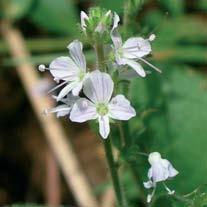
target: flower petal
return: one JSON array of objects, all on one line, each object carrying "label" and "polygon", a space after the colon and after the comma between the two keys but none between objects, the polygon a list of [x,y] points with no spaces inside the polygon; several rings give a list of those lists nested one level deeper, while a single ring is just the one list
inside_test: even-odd
[{"label": "flower petal", "polygon": [[91,72],[90,77],[85,80],[84,85],[83,91],[86,96],[92,101],[95,103],[108,103],[112,95],[114,84],[110,76],[106,73],[101,72],[98,70]]},{"label": "flower petal", "polygon": [[79,70],[86,71],[86,62],[85,57],[82,51],[83,47],[81,42],[77,40],[74,40],[74,41],[67,46],[67,47],[70,51],[70,54],[72,58],[76,64],[78,66]]},{"label": "flower petal", "polygon": [[122,95],[117,95],[110,101],[109,108],[109,116],[114,119],[121,120],[128,120],[136,115],[136,113],[133,107],[131,106],[129,101]]},{"label": "flower petal", "polygon": [[179,172],[175,169],[169,161],[165,159],[162,159],[161,161],[163,166],[168,170],[169,174],[169,178],[175,177]]},{"label": "flower petal", "polygon": [[78,83],[76,82],[72,82],[70,83],[62,89],[59,93],[57,97],[57,101],[59,101],[69,93],[72,89],[76,87]]},{"label": "flower petal", "polygon": [[88,20],[89,18],[87,14],[83,11],[82,10],[80,15],[81,19],[81,26],[84,31],[86,26],[85,20]]},{"label": "flower petal", "polygon": [[71,121],[76,122],[82,123],[83,122],[90,120],[96,119],[98,116],[96,110],[96,108],[94,104],[88,100],[84,98],[80,98],[73,106],[71,110],[70,117]]},{"label": "flower petal", "polygon": [[169,174],[168,170],[166,170],[160,162],[156,162],[158,163],[152,165],[152,176],[153,182],[158,182],[167,180],[169,176]]},{"label": "flower petal", "polygon": [[124,52],[123,56],[126,58],[135,59],[139,57],[142,57],[147,55],[152,51],[150,43],[148,39],[144,39],[140,37],[131,37],[133,38],[129,38],[123,45],[123,52]]},{"label": "flower petal", "polygon": [[154,187],[154,185],[152,181],[150,180],[148,181],[143,183],[145,188],[150,189],[150,188]]},{"label": "flower petal", "polygon": [[120,22],[120,18],[116,12],[114,12],[113,24],[112,31],[118,27],[118,23]]},{"label": "flower petal", "polygon": [[133,60],[125,59],[126,64],[133,68],[137,73],[139,75],[142,77],[145,77],[146,75],[146,73],[141,65]]},{"label": "flower petal", "polygon": [[99,124],[99,132],[102,137],[102,138],[106,139],[108,136],[110,132],[109,119],[109,117],[107,116],[99,116],[99,120],[98,118]]},{"label": "flower petal", "polygon": [[74,96],[78,96],[83,86],[83,84],[84,83],[80,82],[76,85],[78,86],[76,86],[72,89],[72,93]]},{"label": "flower petal", "polygon": [[53,76],[54,78],[64,80],[70,80],[70,81],[74,79],[74,76],[75,78],[78,71],[78,68],[74,62],[73,62],[71,58],[62,56],[62,57],[57,58],[51,62],[49,68],[51,69],[50,72]]},{"label": "flower petal", "polygon": [[122,45],[122,39],[120,34],[119,33],[117,27],[118,29],[118,24],[120,20],[119,16],[115,13],[114,15],[114,19],[113,26],[111,32],[111,38],[113,43],[115,47],[115,49],[119,49]]}]

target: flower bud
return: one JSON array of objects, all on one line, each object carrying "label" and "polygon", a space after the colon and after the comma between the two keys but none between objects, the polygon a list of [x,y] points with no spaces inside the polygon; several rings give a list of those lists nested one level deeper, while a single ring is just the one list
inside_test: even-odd
[{"label": "flower bud", "polygon": [[82,11],[81,14],[81,26],[83,33],[86,37],[89,42],[93,43],[101,40],[103,41],[107,40],[107,36],[109,38],[110,31],[112,22],[112,12],[110,11],[111,10],[107,11],[98,7],[94,7],[89,10],[89,15]]}]

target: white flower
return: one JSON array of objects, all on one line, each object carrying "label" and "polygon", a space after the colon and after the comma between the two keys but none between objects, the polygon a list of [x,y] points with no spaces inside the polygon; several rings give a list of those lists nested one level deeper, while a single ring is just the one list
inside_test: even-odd
[{"label": "white flower", "polygon": [[[152,152],[154,153],[150,153],[149,156],[148,160],[151,166],[151,167],[148,172],[148,176],[149,180],[148,182],[144,182],[144,187],[148,189],[150,188],[154,188],[153,193],[148,195],[148,202],[150,202],[155,192],[156,184],[157,183],[162,181],[166,181],[168,179],[175,177],[178,173],[178,172],[167,159],[162,159],[160,153],[156,152]],[[175,191],[170,190],[164,183],[165,190],[166,189],[170,195],[174,194]]]},{"label": "white flower", "polygon": [[[109,10],[102,18],[98,24],[95,29],[95,32],[102,33],[107,30],[106,26],[103,21],[106,20],[103,18],[106,18],[110,16],[111,15],[111,11]],[[83,11],[82,10],[80,15],[81,21],[81,27],[84,32],[86,31],[86,27],[87,27],[86,21],[89,21],[89,16]]]},{"label": "white flower", "polygon": [[[81,97],[77,96],[73,96],[72,94],[68,94],[66,98],[59,99],[61,100],[59,101],[63,103],[61,104],[56,107],[49,109],[45,109],[43,113],[46,115],[48,115],[50,113],[56,113],[57,118],[62,117],[68,115],[69,115],[70,112],[72,107],[76,101]],[[57,96],[53,96],[53,98],[57,100]]]},{"label": "white flower", "polygon": [[159,72],[161,72],[158,68],[154,66],[143,58],[145,56],[151,53],[152,49],[151,48],[150,41],[152,41],[155,39],[155,35],[153,33],[148,39],[144,39],[141,37],[133,37],[128,39],[123,43],[122,44],[122,39],[118,31],[118,24],[120,20],[119,16],[118,16],[115,12],[114,17],[113,27],[111,31],[111,38],[114,46],[113,47],[114,50],[116,63],[119,65],[127,65],[133,68],[141,77],[145,77],[146,73],[141,65],[135,60],[141,61],[153,68]]},{"label": "white flower", "polygon": [[92,72],[90,76],[86,81],[84,85],[83,91],[88,99],[84,98],[80,98],[74,105],[71,111],[70,116],[71,121],[78,122],[82,123],[89,120],[98,119],[99,125],[99,132],[103,138],[107,138],[109,134],[110,130],[109,121],[110,118],[120,120],[128,120],[136,115],[134,108],[132,108],[129,101],[122,95],[118,95],[111,99],[113,91],[114,84],[110,76],[106,73],[101,72],[97,70]]},{"label": "white flower", "polygon": [[[82,44],[80,41],[76,40],[69,44],[67,48],[69,49],[70,55],[72,57],[67,57],[63,56],[55,59],[51,63],[48,69],[53,76],[55,81],[59,82],[61,79],[63,82],[51,90],[50,92],[64,85],[66,85],[60,92],[57,97],[57,101],[58,101],[68,94],[68,93],[72,91],[73,96],[78,96],[83,86],[84,81],[85,81],[88,76],[86,65],[86,61],[82,51]],[[40,71],[45,71],[43,70],[47,69],[44,65],[40,65],[39,68]]]}]

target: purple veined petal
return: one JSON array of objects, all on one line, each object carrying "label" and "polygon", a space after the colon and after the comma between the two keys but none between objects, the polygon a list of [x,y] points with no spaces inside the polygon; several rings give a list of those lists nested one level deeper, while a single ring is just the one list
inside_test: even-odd
[{"label": "purple veined petal", "polygon": [[108,136],[110,132],[109,119],[110,118],[106,115],[104,116],[99,116],[98,120],[99,124],[99,132],[103,139],[106,139]]},{"label": "purple veined petal", "polygon": [[165,159],[162,159],[161,161],[163,166],[167,169],[169,174],[169,178],[175,177],[179,172],[175,169],[169,161]]},{"label": "purple veined petal", "polygon": [[125,41],[123,45],[123,55],[125,58],[134,59],[138,58],[139,57],[143,57],[151,53],[152,50],[151,47],[150,43],[148,39],[144,39],[140,37],[132,37]]},{"label": "purple veined petal", "polygon": [[72,93],[74,96],[78,96],[83,86],[83,84],[84,83],[80,82],[76,85],[78,86],[76,86],[72,89]]},{"label": "purple veined petal", "polygon": [[85,98],[80,98],[73,106],[70,113],[70,120],[74,122],[78,122],[81,123],[90,120],[97,119],[98,117],[96,110],[96,108],[94,104]]},{"label": "purple veined petal", "polygon": [[57,101],[59,101],[64,97],[75,88],[78,84],[78,82],[72,82],[70,83],[63,88],[59,93],[57,97]]},{"label": "purple veined petal", "polygon": [[69,49],[70,53],[71,56],[74,61],[78,67],[79,69],[80,70],[85,72],[86,70],[86,62],[85,57],[82,51],[83,47],[81,42],[79,40],[75,40],[66,47]]},{"label": "purple veined petal", "polygon": [[136,112],[132,106],[131,106],[129,101],[122,95],[118,95],[113,98],[112,99],[109,104],[109,115],[112,119],[123,120],[128,120],[133,117],[136,116]]},{"label": "purple veined petal", "polygon": [[89,18],[87,14],[83,11],[82,10],[80,15],[81,21],[81,26],[84,31],[86,26],[85,20],[88,20]]},{"label": "purple veined petal", "polygon": [[49,68],[51,69],[50,72],[53,76],[54,78],[62,80],[69,80],[74,79],[74,76],[76,76],[78,72],[78,68],[75,63],[74,63],[70,57],[66,57],[62,56],[62,57],[57,58],[50,63]]},{"label": "purple veined petal", "polygon": [[138,63],[133,60],[125,59],[126,64],[133,68],[137,73],[139,76],[144,77],[146,76],[146,72],[145,71],[141,65],[141,64]]},{"label": "purple veined petal", "polygon": [[110,76],[106,73],[101,72],[98,70],[91,72],[89,77],[85,80],[83,90],[84,94],[93,102],[96,103],[108,103],[111,98],[114,86],[114,84]]},{"label": "purple veined petal", "polygon": [[158,162],[152,165],[152,178],[153,182],[158,182],[167,180],[169,176],[168,170],[165,169],[160,162]]},{"label": "purple veined petal", "polygon": [[114,45],[114,48],[117,50],[121,48],[122,46],[122,39],[117,29],[115,29],[111,31],[111,38]]}]

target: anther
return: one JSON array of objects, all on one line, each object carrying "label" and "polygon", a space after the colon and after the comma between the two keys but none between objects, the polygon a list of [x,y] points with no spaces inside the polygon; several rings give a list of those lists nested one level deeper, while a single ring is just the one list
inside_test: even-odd
[{"label": "anther", "polygon": [[149,37],[149,41],[154,41],[156,37],[156,35],[155,34],[151,34]]},{"label": "anther", "polygon": [[42,64],[38,66],[38,70],[42,72],[44,72],[46,70],[46,66],[43,64]]}]

